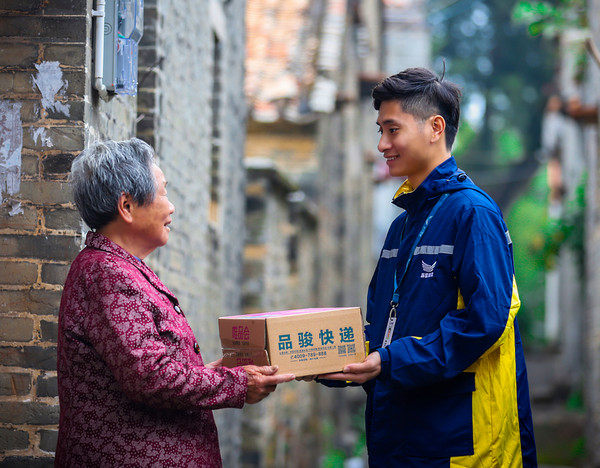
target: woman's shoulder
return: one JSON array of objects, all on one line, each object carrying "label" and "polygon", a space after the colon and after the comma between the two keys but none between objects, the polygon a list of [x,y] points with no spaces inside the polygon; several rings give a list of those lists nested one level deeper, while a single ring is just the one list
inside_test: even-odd
[{"label": "woman's shoulder", "polygon": [[124,269],[133,268],[133,265],[127,260],[113,253],[103,250],[90,247],[85,247],[78,255],[73,263],[74,264],[79,264],[80,267],[90,269],[107,270],[108,273],[113,269]]},{"label": "woman's shoulder", "polygon": [[74,281],[77,277],[85,283],[97,283],[107,280],[119,282],[124,281],[128,282],[135,281],[139,281],[143,276],[139,270],[128,260],[109,252],[97,249],[86,247],[78,255],[71,266],[70,275]]}]

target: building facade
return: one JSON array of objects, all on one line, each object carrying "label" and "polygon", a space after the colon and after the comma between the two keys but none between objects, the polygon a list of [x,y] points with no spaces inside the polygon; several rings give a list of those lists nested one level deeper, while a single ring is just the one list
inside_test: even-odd
[{"label": "building facade", "polygon": [[[152,144],[169,183],[170,198],[176,207],[170,244],[148,257],[148,262],[181,301],[207,361],[217,360],[221,353],[217,331],[217,316],[241,312],[241,287],[245,199],[245,170],[243,164],[246,107],[243,92],[244,22],[245,4],[243,0],[180,1],[146,0],[144,10],[144,34],[139,48],[138,96],[115,95],[104,101],[93,88],[94,24],[92,10],[98,7],[92,0],[4,1],[0,6],[0,189],[2,196],[0,219],[0,466],[52,466],[59,412],[56,376],[57,315],[62,286],[71,261],[80,250],[85,230],[72,201],[67,182],[71,161],[83,149],[99,139],[126,139],[136,135]],[[217,411],[225,466],[235,466],[239,458],[241,411]]]}]

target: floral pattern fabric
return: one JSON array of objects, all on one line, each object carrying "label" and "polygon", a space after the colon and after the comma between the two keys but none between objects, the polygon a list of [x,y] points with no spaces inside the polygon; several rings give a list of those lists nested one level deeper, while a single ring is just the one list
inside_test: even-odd
[{"label": "floral pattern fabric", "polygon": [[65,284],[60,308],[57,364],[60,406],[59,434],[55,460],[56,467],[221,467],[217,430],[211,410],[226,407],[243,407],[247,390],[247,375],[242,368],[208,368],[204,366],[199,347],[176,297],[145,264],[100,234],[88,233],[86,247],[73,262]]}]

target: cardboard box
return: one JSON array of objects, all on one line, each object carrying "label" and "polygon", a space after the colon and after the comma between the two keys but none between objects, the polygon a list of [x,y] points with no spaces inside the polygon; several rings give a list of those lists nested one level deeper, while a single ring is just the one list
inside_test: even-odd
[{"label": "cardboard box", "polygon": [[321,374],[341,371],[346,364],[363,361],[365,357],[365,347],[362,316],[360,308],[312,308],[223,317],[219,317],[219,329],[223,353],[223,366],[232,367],[251,364],[260,365],[279,365],[279,373],[292,373],[298,376]]}]

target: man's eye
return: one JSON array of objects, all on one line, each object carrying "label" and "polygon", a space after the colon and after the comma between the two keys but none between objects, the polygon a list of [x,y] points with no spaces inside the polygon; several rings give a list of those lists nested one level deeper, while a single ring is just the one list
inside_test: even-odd
[{"label": "man's eye", "polygon": [[392,134],[396,133],[398,130],[398,128],[391,128],[390,127],[389,132]]}]

